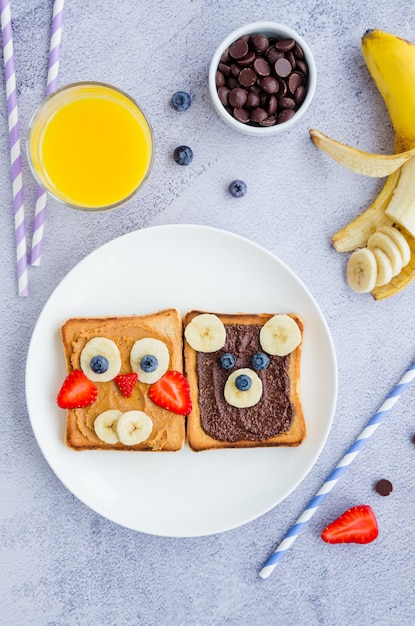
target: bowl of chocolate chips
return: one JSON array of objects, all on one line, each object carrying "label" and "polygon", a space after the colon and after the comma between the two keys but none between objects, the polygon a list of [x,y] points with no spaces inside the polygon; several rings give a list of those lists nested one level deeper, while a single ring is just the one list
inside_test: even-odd
[{"label": "bowl of chocolate chips", "polygon": [[256,22],[235,30],[219,45],[212,59],[209,72],[209,88],[213,104],[220,117],[233,128],[243,133],[259,137],[277,134],[290,128],[298,121],[308,108],[314,95],[316,84],[316,66],[311,50],[301,36],[284,25],[272,22]]}]

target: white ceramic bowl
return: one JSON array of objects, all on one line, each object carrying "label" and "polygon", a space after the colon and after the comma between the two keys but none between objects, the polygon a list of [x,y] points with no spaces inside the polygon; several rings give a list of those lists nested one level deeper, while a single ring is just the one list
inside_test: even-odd
[{"label": "white ceramic bowl", "polygon": [[[213,56],[209,71],[209,88],[212,101],[215,108],[220,117],[229,125],[240,132],[253,136],[262,137],[273,136],[287,130],[297,123],[307,110],[314,96],[316,85],[316,65],[310,48],[300,35],[290,28],[282,24],[271,22],[255,22],[239,28],[227,36],[218,47]],[[291,38],[295,40],[303,50],[309,71],[307,93],[304,100],[294,116],[285,122],[266,127],[249,125],[238,121],[224,107],[219,98],[216,85],[216,74],[222,54],[232,43],[244,35],[260,33],[279,39]]]}]

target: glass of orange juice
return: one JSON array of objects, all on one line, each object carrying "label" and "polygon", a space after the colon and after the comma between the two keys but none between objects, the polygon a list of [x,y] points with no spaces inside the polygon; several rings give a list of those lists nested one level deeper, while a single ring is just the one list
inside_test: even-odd
[{"label": "glass of orange juice", "polygon": [[153,162],[154,142],[151,127],[142,110],[130,96],[113,86],[96,82],[82,82],[67,85],[46,98],[34,115],[30,124],[27,146],[29,164],[38,183],[56,199],[74,208],[96,211],[114,208],[131,199],[148,177]]}]

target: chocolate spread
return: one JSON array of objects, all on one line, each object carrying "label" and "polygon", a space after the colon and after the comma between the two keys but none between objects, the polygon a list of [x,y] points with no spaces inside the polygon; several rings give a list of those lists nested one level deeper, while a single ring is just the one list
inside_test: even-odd
[{"label": "chocolate spread", "polygon": [[[211,353],[197,353],[197,370],[200,392],[199,399],[202,426],[206,433],[217,440],[231,442],[243,440],[264,441],[289,429],[293,419],[293,408],[289,400],[290,386],[288,371],[290,355],[283,357],[271,356],[268,368],[256,372],[263,382],[263,394],[258,403],[252,407],[238,408],[229,405],[224,399],[224,388],[227,378],[234,369],[245,368],[252,368],[251,358],[254,354],[262,351],[259,340],[260,325],[250,325],[226,324],[226,344],[221,350]],[[235,355],[236,363],[232,370],[223,369],[220,364],[220,356],[227,351]]]}]

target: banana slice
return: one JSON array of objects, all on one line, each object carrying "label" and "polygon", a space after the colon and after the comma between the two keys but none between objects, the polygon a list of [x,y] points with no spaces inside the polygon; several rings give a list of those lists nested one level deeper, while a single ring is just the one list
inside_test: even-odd
[{"label": "banana slice", "polygon": [[394,242],[398,247],[400,251],[402,258],[402,266],[405,267],[409,263],[411,255],[411,250],[408,242],[404,235],[396,228],[392,226],[385,226],[378,229],[378,231],[389,235]]},{"label": "banana slice", "polygon": [[333,139],[316,129],[310,129],[310,135],[315,145],[322,150],[332,158],[355,173],[373,177],[384,177],[390,175],[401,167],[415,155],[415,147],[401,153],[389,155],[383,155],[365,152],[357,149]]},{"label": "banana slice", "polygon": [[387,254],[392,264],[393,277],[400,273],[403,265],[402,256],[398,247],[389,235],[378,230],[369,237],[367,245],[368,249],[375,248],[379,248]]},{"label": "banana slice", "polygon": [[116,426],[116,431],[120,442],[126,445],[135,445],[147,440],[151,433],[153,428],[153,422],[143,411],[132,410],[124,413],[118,418]]},{"label": "banana slice", "polygon": [[349,259],[347,267],[347,281],[350,287],[355,291],[359,293],[366,293],[371,291],[375,288],[377,279],[377,263],[375,255],[373,251],[367,248],[363,248],[353,252]]},{"label": "banana slice", "polygon": [[284,356],[290,353],[301,343],[302,337],[300,329],[294,319],[285,314],[277,314],[268,320],[261,329],[259,338],[261,346],[266,353],[273,355]]},{"label": "banana slice", "polygon": [[116,444],[119,440],[116,429],[117,422],[122,413],[120,410],[107,410],[97,416],[94,422],[94,429],[97,436],[103,441],[108,444]]},{"label": "banana slice", "polygon": [[392,280],[393,276],[392,264],[389,257],[384,251],[379,248],[373,248],[373,252],[375,256],[377,265],[377,277],[375,286],[377,287],[382,286],[388,284]]},{"label": "banana slice", "polygon": [[225,345],[226,337],[226,331],[223,323],[217,315],[207,313],[203,313],[194,317],[186,327],[184,333],[186,339],[190,346],[196,351],[209,353],[214,352],[220,349]]},{"label": "banana slice", "polygon": [[136,372],[140,381],[149,384],[153,384],[163,376],[167,371],[169,366],[170,358],[168,349],[165,343],[157,339],[148,337],[139,340],[135,342],[131,350],[130,357],[130,363],[133,372]]},{"label": "banana slice", "polygon": [[121,368],[121,356],[118,348],[113,340],[103,337],[95,337],[87,342],[81,353],[80,360],[81,368],[86,376],[91,380],[95,382],[107,382],[113,379],[119,372]]},{"label": "banana slice", "polygon": [[246,408],[251,407],[258,403],[262,395],[263,386],[261,380],[255,371],[248,368],[242,368],[232,372],[225,383],[224,392],[224,397],[228,404],[237,408]]}]

